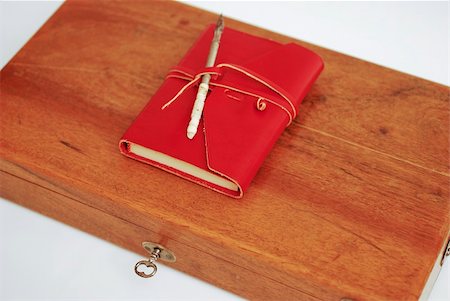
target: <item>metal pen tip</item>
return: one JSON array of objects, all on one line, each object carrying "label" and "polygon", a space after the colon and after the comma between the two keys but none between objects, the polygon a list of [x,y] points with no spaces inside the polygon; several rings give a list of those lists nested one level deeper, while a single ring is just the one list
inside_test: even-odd
[{"label": "metal pen tip", "polygon": [[223,31],[224,25],[223,13],[222,15],[221,13],[216,24],[216,31]]}]

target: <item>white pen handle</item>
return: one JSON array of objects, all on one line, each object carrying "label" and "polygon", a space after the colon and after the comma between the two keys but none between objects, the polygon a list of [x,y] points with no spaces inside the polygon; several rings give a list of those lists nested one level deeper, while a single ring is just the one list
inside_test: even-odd
[{"label": "white pen handle", "polygon": [[[203,110],[206,98],[209,88],[209,83],[211,78],[211,74],[204,74],[202,77],[192,111],[190,121],[187,128],[187,136],[190,140],[195,136]],[[210,48],[205,67],[212,67],[214,66],[217,55],[221,37],[224,26],[223,18],[220,14],[214,33],[213,39],[211,43]]]},{"label": "white pen handle", "polygon": [[199,87],[196,98],[191,115],[191,118],[189,124],[187,128],[187,138],[192,139],[195,135],[197,131],[201,115],[202,115],[203,109],[205,102],[206,97],[208,92],[209,86],[207,83],[202,82],[199,86]]}]

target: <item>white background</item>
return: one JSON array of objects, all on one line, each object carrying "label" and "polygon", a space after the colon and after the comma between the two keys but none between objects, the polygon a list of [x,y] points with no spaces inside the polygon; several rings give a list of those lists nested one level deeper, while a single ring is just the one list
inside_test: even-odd
[{"label": "white background", "polygon": [[[112,300],[117,299],[190,300],[240,300],[236,296],[162,265],[156,277],[149,280],[134,276],[132,268],[140,256],[4,200],[0,199],[0,300],[49,299],[61,300],[94,299]],[[449,85],[449,20],[448,3],[403,2],[399,3],[373,2],[282,2],[196,2],[190,4],[212,11],[300,39],[443,84]],[[0,2],[0,67],[4,66],[59,6],[60,2]],[[430,300],[450,300],[449,282],[449,262],[444,267],[432,292]]]}]

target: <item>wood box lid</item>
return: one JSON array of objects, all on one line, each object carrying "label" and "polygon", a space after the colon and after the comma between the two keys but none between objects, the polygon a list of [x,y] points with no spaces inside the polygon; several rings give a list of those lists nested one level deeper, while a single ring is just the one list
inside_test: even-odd
[{"label": "wood box lid", "polygon": [[[418,299],[449,235],[449,96],[447,87],[391,70],[332,51],[299,41],[294,41],[317,52],[325,61],[325,69],[302,105],[299,116],[281,136],[242,200],[234,200],[160,170],[127,158],[118,153],[118,140],[163,81],[168,70],[177,63],[205,27],[217,18],[213,14],[175,2],[101,2],[67,1],[1,72],[1,195],[127,248],[145,254],[140,245],[142,241],[161,242],[176,253],[178,261],[171,266],[249,298],[260,299],[384,299]],[[227,19],[227,26],[282,42],[293,42],[291,38]]]}]

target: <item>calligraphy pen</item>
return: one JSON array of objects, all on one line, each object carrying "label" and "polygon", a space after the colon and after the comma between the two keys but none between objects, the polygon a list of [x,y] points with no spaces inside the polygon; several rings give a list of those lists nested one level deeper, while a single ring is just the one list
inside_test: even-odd
[{"label": "calligraphy pen", "polygon": [[[192,140],[197,132],[199,123],[203,110],[206,98],[209,88],[209,83],[211,78],[211,74],[204,74],[201,79],[201,80],[192,111],[190,120],[189,124],[187,128],[187,137]],[[214,66],[218,51],[221,37],[224,27],[224,22],[222,14],[221,14],[216,24],[213,38],[211,44],[210,49],[205,67],[212,67]]]}]

